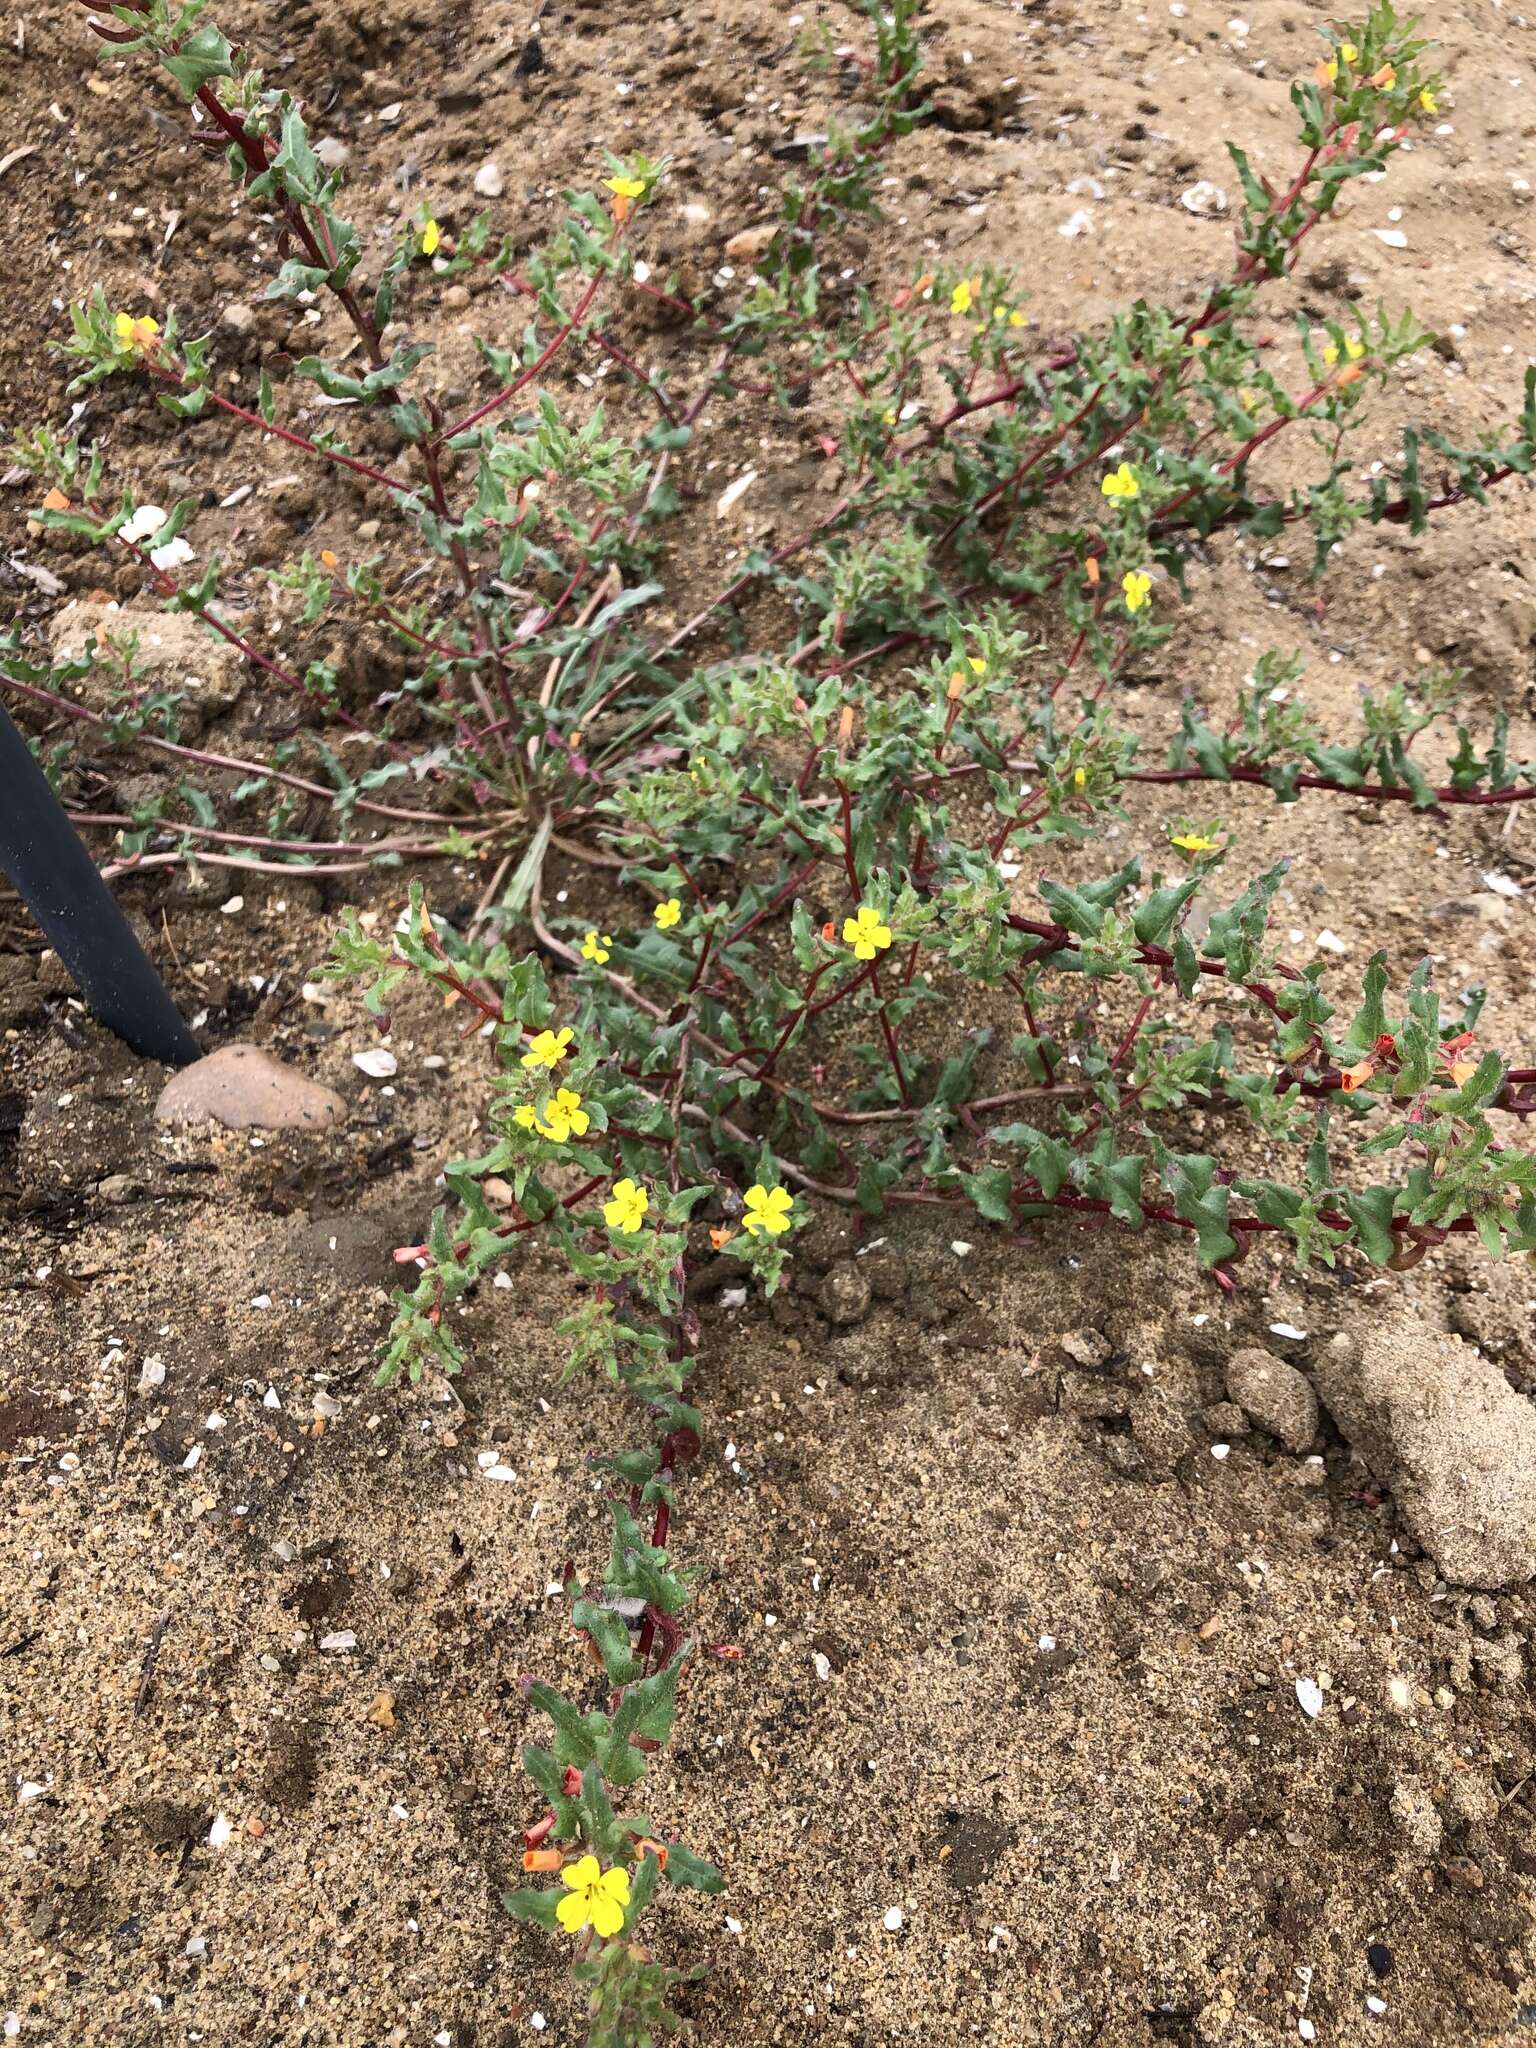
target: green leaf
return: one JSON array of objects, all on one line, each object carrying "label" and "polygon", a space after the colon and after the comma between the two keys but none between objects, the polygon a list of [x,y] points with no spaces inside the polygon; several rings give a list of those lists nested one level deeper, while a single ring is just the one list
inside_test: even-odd
[{"label": "green leaf", "polygon": [[564,1887],[539,1890],[525,1889],[504,1894],[502,1900],[503,1909],[512,1917],[538,1925],[553,1933],[561,1931],[556,1915],[559,1900],[568,1895]]},{"label": "green leaf", "polygon": [[984,1169],[977,1173],[959,1175],[961,1182],[983,1219],[1006,1226],[1012,1221],[1011,1196],[1013,1176],[1009,1169],[998,1166]]},{"label": "green leaf", "polygon": [[572,1619],[575,1626],[587,1633],[597,1647],[610,1683],[623,1685],[638,1677],[643,1667],[633,1653],[629,1629],[622,1616],[613,1610],[588,1600],[577,1600],[572,1608]]},{"label": "green leaf", "polygon": [[668,1853],[665,1874],[671,1883],[680,1887],[716,1896],[724,1891],[724,1878],[714,1865],[679,1843],[668,1844]]},{"label": "green leaf", "polygon": [[182,40],[176,53],[161,56],[162,67],[174,78],[188,99],[194,98],[201,87],[212,79],[232,76],[232,47],[222,32],[213,22],[205,22]]}]

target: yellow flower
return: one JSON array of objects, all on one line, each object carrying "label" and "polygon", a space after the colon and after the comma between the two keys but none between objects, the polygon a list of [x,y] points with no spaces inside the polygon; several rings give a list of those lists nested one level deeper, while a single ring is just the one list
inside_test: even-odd
[{"label": "yellow flower", "polygon": [[1009,313],[1009,326],[1016,328],[1022,328],[1026,323],[1026,316],[1019,310],[1015,309]]},{"label": "yellow flower", "polygon": [[968,313],[972,308],[976,294],[979,290],[979,281],[963,280],[954,289],[951,300],[951,313],[958,315]]},{"label": "yellow flower", "polygon": [[1074,770],[1073,779],[1074,788],[1081,790],[1086,785],[1086,771],[1081,765]]},{"label": "yellow flower", "polygon": [[633,201],[645,192],[645,180],[621,176],[604,180],[605,188],[616,196]]},{"label": "yellow flower", "polygon": [[532,1039],[529,1049],[522,1057],[521,1064],[526,1069],[541,1067],[553,1070],[566,1056],[573,1037],[573,1030],[566,1026],[557,1034],[547,1029],[540,1032]]},{"label": "yellow flower", "polygon": [[1344,42],[1339,45],[1339,54],[1345,63],[1352,64],[1358,60],[1358,51],[1355,45],[1349,42]]},{"label": "yellow flower", "polygon": [[595,1856],[588,1853],[562,1869],[561,1878],[569,1893],[556,1906],[556,1916],[562,1928],[574,1936],[590,1924],[599,1937],[606,1939],[618,1933],[622,1926],[630,1896],[630,1877],[628,1871],[616,1866],[604,1872]]},{"label": "yellow flower", "polygon": [[1170,842],[1173,846],[1191,854],[1202,854],[1217,850],[1220,843],[1218,839],[1194,832],[1172,835]]},{"label": "yellow flower", "polygon": [[572,1136],[584,1136],[590,1126],[590,1116],[581,1105],[582,1097],[575,1091],[561,1087],[545,1107],[546,1121],[540,1121],[536,1109],[531,1105],[524,1105],[514,1112],[514,1120],[521,1128],[533,1130],[551,1142],[564,1143]]},{"label": "yellow flower", "polygon": [[852,946],[856,958],[863,961],[872,961],[878,952],[889,948],[893,937],[892,930],[881,922],[879,912],[870,906],[861,906],[855,917],[845,919],[843,927],[843,941]]},{"label": "yellow flower", "polygon": [[430,257],[436,253],[441,243],[441,229],[435,218],[429,217],[423,227],[420,244],[423,255]]},{"label": "yellow flower", "polygon": [[656,904],[653,914],[657,927],[664,930],[675,927],[680,921],[682,914],[682,906],[679,898],[673,897]]},{"label": "yellow flower", "polygon": [[745,1211],[743,1227],[749,1235],[756,1235],[761,1231],[773,1237],[790,1228],[790,1213],[793,1207],[793,1198],[784,1188],[777,1186],[767,1189],[760,1184],[754,1184],[745,1192]]},{"label": "yellow flower", "polygon": [[1321,66],[1323,78],[1331,85],[1337,82],[1339,67],[1337,59],[1331,59]]},{"label": "yellow flower", "polygon": [[[1357,361],[1366,354],[1365,344],[1355,337],[1345,337],[1344,351],[1350,361]],[[1330,367],[1338,363],[1340,351],[1337,346],[1330,344],[1323,349],[1323,362]]]},{"label": "yellow flower", "polygon": [[119,312],[114,319],[114,334],[120,348],[147,352],[155,346],[160,332],[159,323],[150,316],[133,316],[125,312]]},{"label": "yellow flower", "polygon": [[1153,582],[1148,574],[1138,571],[1128,571],[1122,580],[1122,586],[1128,611],[1134,614],[1148,603]]},{"label": "yellow flower", "polygon": [[1438,103],[1432,90],[1427,87],[1422,89],[1418,97],[1418,103],[1423,112],[1432,115],[1438,112]]},{"label": "yellow flower", "polygon": [[973,673],[979,676],[985,673],[987,668],[987,661],[983,658],[975,655],[966,657],[967,663]]},{"label": "yellow flower", "polygon": [[630,1178],[626,1177],[614,1184],[611,1198],[603,1207],[604,1222],[612,1229],[624,1234],[633,1234],[638,1232],[649,1208],[648,1193]]},{"label": "yellow flower", "polygon": [[1134,469],[1129,463],[1123,462],[1118,469],[1106,475],[1101,482],[1101,492],[1107,499],[1128,502],[1139,497],[1141,488]]},{"label": "yellow flower", "polygon": [[581,947],[581,956],[590,962],[601,965],[609,959],[612,940],[611,935],[605,934],[600,935],[596,930],[589,930],[586,934]]}]

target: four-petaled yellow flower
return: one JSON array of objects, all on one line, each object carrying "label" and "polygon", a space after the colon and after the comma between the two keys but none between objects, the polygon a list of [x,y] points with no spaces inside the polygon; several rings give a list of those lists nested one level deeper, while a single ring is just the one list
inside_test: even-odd
[{"label": "four-petaled yellow flower", "polygon": [[589,930],[586,934],[581,947],[581,956],[590,962],[601,965],[609,959],[612,940],[612,936],[608,934],[600,934],[595,930]]},{"label": "four-petaled yellow flower", "polygon": [[1101,492],[1107,499],[1128,502],[1139,497],[1141,487],[1134,468],[1127,462],[1122,462],[1118,469],[1106,475],[1101,482]]},{"label": "four-petaled yellow flower", "polygon": [[1358,60],[1358,51],[1355,45],[1347,41],[1339,44],[1339,54],[1345,63],[1352,64]]},{"label": "four-petaled yellow flower", "polygon": [[622,1927],[630,1896],[630,1874],[618,1865],[604,1872],[596,1856],[587,1854],[561,1869],[561,1878],[569,1892],[556,1906],[556,1917],[562,1928],[574,1936],[590,1924],[598,1936],[605,1939],[618,1933]]},{"label": "four-petaled yellow flower", "polygon": [[748,1234],[755,1236],[761,1231],[773,1237],[789,1229],[793,1199],[787,1190],[779,1186],[765,1189],[760,1183],[746,1189],[743,1227]]},{"label": "four-petaled yellow flower", "polygon": [[1009,313],[1009,325],[1015,328],[1022,328],[1026,323],[1026,317],[1019,309],[1015,309]]},{"label": "four-petaled yellow flower", "polygon": [[[1357,361],[1366,354],[1365,344],[1355,337],[1346,337],[1344,344],[1344,351],[1350,361]],[[1333,344],[1325,346],[1322,353],[1324,363],[1331,367],[1338,362],[1340,353],[1339,348]]]},{"label": "four-petaled yellow flower", "polygon": [[120,348],[147,352],[156,345],[160,331],[159,323],[150,316],[134,316],[120,311],[114,318],[114,335]]},{"label": "four-petaled yellow flower", "polygon": [[973,673],[979,676],[985,673],[987,669],[987,663],[985,658],[972,655],[966,657],[967,663]]},{"label": "four-petaled yellow flower", "polygon": [[677,926],[682,915],[682,906],[679,898],[673,897],[656,904],[653,913],[657,927],[664,930]]},{"label": "four-petaled yellow flower", "polygon": [[1418,97],[1419,107],[1427,114],[1434,115],[1438,110],[1438,103],[1432,90],[1427,87],[1422,89]]},{"label": "four-petaled yellow flower", "polygon": [[436,253],[441,243],[441,228],[435,218],[429,217],[423,227],[420,245],[423,255],[430,257]]},{"label": "four-petaled yellow flower", "polygon": [[554,1143],[566,1143],[571,1136],[584,1137],[590,1126],[590,1116],[582,1106],[582,1099],[577,1091],[562,1088],[557,1090],[545,1109],[545,1120],[541,1121],[534,1105],[523,1105],[514,1112],[514,1120],[521,1128],[533,1130]]},{"label": "four-petaled yellow flower", "polygon": [[855,917],[846,918],[843,927],[843,942],[852,946],[856,958],[862,961],[874,960],[878,952],[888,949],[892,943],[893,934],[890,928],[881,921],[880,912],[868,905],[860,907]]},{"label": "four-petaled yellow flower", "polygon": [[1173,846],[1191,854],[1201,854],[1217,850],[1220,843],[1218,839],[1194,832],[1188,832],[1171,836],[1170,842]]},{"label": "four-petaled yellow flower", "polygon": [[1122,579],[1122,584],[1127,610],[1134,615],[1148,603],[1152,587],[1152,579],[1147,573],[1139,571],[1128,571]]},{"label": "four-petaled yellow flower", "polygon": [[963,280],[954,287],[951,300],[951,313],[962,316],[972,310],[976,295],[979,291],[979,281]]},{"label": "four-petaled yellow flower", "polygon": [[633,1234],[639,1231],[649,1208],[648,1193],[630,1178],[625,1177],[614,1184],[611,1199],[603,1205],[604,1222],[612,1229],[624,1234]]},{"label": "four-petaled yellow flower", "polygon": [[534,1036],[527,1051],[522,1055],[521,1064],[526,1070],[541,1067],[553,1070],[565,1058],[574,1035],[571,1028],[565,1026],[558,1034],[545,1028]]}]

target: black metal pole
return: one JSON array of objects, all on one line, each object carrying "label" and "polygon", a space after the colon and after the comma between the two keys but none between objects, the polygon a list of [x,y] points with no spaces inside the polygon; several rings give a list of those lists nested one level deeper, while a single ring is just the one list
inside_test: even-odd
[{"label": "black metal pole", "polygon": [[32,752],[4,708],[0,704],[0,863],[48,940],[70,971],[94,1015],[142,1056],[182,1066],[200,1057],[199,1047],[69,821]]}]

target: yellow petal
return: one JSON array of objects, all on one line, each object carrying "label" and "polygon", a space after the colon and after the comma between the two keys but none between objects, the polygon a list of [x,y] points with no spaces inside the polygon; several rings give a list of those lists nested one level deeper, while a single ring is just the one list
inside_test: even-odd
[{"label": "yellow petal", "polygon": [[585,1854],[574,1862],[563,1867],[561,1877],[564,1884],[572,1890],[582,1890],[596,1884],[601,1876],[601,1866],[595,1855]]},{"label": "yellow petal", "polygon": [[623,1866],[613,1866],[601,1878],[601,1888],[604,1893],[622,1906],[628,1904],[630,1895],[630,1874]]},{"label": "yellow petal", "polygon": [[624,1909],[622,1905],[598,1892],[591,1897],[589,1908],[589,1915],[592,1926],[600,1937],[607,1938],[617,1934],[623,1925]]},{"label": "yellow petal", "polygon": [[[584,1893],[573,1892],[560,1899],[555,1908],[557,1921],[568,1933],[577,1934],[587,1925],[589,1915],[587,1899]],[[566,1882],[570,1882],[568,1873],[563,1872]]]}]

